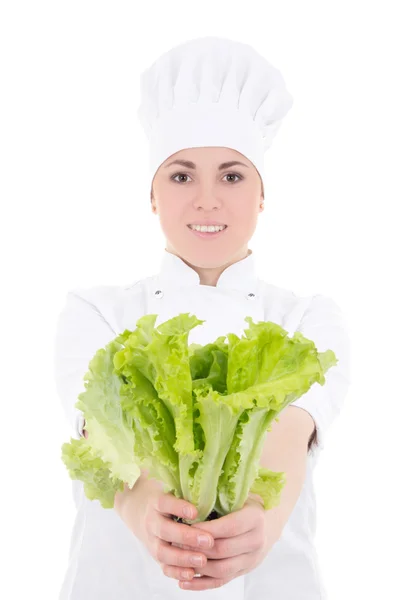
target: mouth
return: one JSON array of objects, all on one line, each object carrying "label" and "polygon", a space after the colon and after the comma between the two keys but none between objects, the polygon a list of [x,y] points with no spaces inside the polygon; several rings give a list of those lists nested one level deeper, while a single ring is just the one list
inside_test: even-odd
[{"label": "mouth", "polygon": [[195,235],[202,238],[215,238],[221,236],[225,232],[228,227],[227,225],[219,226],[211,226],[207,228],[203,227],[203,230],[199,229],[195,229],[192,225],[188,224],[187,226],[190,231]]}]

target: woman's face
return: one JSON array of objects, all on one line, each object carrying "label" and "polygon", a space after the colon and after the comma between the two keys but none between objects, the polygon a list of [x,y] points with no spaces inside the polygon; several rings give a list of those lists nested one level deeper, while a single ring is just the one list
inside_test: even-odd
[{"label": "woman's face", "polygon": [[[257,170],[249,160],[236,150],[223,147],[202,147],[184,149],[170,156],[158,169],[153,179],[152,196],[152,210],[159,215],[161,227],[167,242],[166,250],[183,258],[191,265],[206,269],[214,268],[240,260],[248,255],[248,242],[252,237],[257,224],[258,216],[263,209],[259,206],[263,200],[262,182]],[[216,235],[205,238],[196,235],[188,226],[200,224],[205,221],[216,221],[227,226],[226,230]],[[173,161],[189,161],[193,164],[178,164]],[[237,160],[242,164],[222,165]]]}]

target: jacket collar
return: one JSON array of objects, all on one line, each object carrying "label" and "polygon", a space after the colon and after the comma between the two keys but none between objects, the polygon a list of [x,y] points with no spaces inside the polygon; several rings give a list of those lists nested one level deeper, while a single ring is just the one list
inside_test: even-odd
[{"label": "jacket collar", "polygon": [[[217,288],[242,290],[249,293],[255,293],[258,280],[256,272],[256,265],[253,251],[249,249],[247,257],[228,266],[221,274],[216,285]],[[183,286],[187,285],[200,286],[200,278],[197,272],[183,261],[180,257],[164,249],[164,253],[161,262],[158,277],[159,282],[163,285],[172,284]],[[212,286],[202,286],[205,287],[214,287]]]}]

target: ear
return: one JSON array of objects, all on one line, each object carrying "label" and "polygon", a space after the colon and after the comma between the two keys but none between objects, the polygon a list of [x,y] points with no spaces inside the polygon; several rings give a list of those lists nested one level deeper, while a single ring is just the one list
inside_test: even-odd
[{"label": "ear", "polygon": [[157,209],[153,194],[151,192],[150,202],[151,200],[152,212],[155,214],[157,214]]}]

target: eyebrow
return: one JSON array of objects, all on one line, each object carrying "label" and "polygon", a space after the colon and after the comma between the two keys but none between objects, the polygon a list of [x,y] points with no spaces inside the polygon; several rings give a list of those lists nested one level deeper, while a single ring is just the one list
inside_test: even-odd
[{"label": "eyebrow", "polygon": [[[196,164],[191,161],[183,160],[179,160],[177,159],[167,164],[164,168],[167,168],[172,165],[177,164],[178,164],[187,168],[195,170],[196,168]],[[225,162],[220,164],[218,168],[219,170],[223,170],[224,169],[229,168],[235,165],[240,165],[245,167],[248,168],[248,165],[245,164],[239,161],[228,161],[230,162]]]}]

